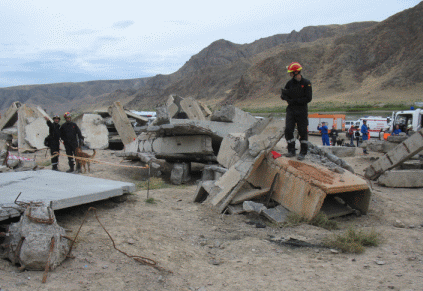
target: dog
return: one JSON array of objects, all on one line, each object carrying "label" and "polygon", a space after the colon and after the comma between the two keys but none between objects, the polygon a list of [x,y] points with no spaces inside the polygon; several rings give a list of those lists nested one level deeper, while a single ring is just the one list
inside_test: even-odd
[{"label": "dog", "polygon": [[[88,168],[88,172],[90,172],[90,161],[85,159],[92,159],[95,157],[96,153],[95,149],[93,149],[93,153],[94,154],[90,155],[82,151],[82,150],[79,146],[75,151],[75,157],[77,168],[78,169],[82,170],[82,166],[84,169],[84,173],[86,173],[86,164]],[[78,157],[85,158],[83,159],[78,159]]]},{"label": "dog", "polygon": [[338,139],[336,142],[336,143],[338,146],[342,146],[344,142],[344,140],[342,139]]}]

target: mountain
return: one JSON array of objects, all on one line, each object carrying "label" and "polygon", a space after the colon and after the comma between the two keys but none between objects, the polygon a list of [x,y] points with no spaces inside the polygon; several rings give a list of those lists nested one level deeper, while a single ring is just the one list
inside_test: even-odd
[{"label": "mountain", "polygon": [[172,74],[130,80],[96,81],[77,83],[67,83],[0,88],[0,110],[5,110],[14,101],[36,104],[46,108],[48,112],[61,112],[65,110],[74,110],[85,111],[106,107],[118,99],[128,108],[138,109],[153,109],[156,105],[161,104],[172,94],[199,99],[210,105],[234,104],[241,107],[266,107],[283,105],[280,99],[280,90],[289,79],[285,67],[294,60],[302,63],[304,76],[313,83],[313,102],[319,103],[342,102],[346,103],[359,102],[395,102],[415,100],[422,100],[423,76],[422,72],[423,58],[423,2],[416,6],[396,14],[381,22],[362,22],[339,25],[311,26],[286,34],[280,34],[260,39],[248,44],[236,44],[223,39],[215,41],[192,57],[176,72]]}]

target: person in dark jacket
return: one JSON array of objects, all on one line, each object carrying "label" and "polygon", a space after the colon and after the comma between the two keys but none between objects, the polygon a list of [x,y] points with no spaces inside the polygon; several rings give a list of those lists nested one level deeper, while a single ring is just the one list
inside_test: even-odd
[{"label": "person in dark jacket", "polygon": [[329,139],[328,131],[329,131],[327,126],[326,123],[327,122],[322,122],[322,123],[318,125],[317,130],[319,130],[321,132],[322,136],[322,140],[323,146],[330,146]]},{"label": "person in dark jacket", "polygon": [[60,122],[60,118],[58,115],[54,115],[56,116],[53,116],[53,121],[52,123],[46,115],[45,117],[46,121],[48,128],[49,126],[48,146],[50,149],[51,156],[52,170],[58,171],[58,163],[59,161],[58,156],[60,149],[60,138],[61,134],[59,122]]},{"label": "person in dark jacket", "polygon": [[301,144],[300,153],[297,159],[302,160],[305,158],[308,150],[308,104],[312,99],[312,89],[310,81],[302,77],[301,71],[303,67],[297,62],[293,62],[287,68],[291,78],[282,90],[281,99],[287,102],[288,104],[286,111],[286,119],[285,136],[288,146],[288,150],[287,157],[293,157],[296,155],[295,150],[295,144],[294,131],[296,125],[297,127],[300,138],[299,139]]},{"label": "person in dark jacket", "polygon": [[[64,115],[66,122],[62,124],[60,129],[61,133],[61,139],[63,140],[67,156],[68,154],[69,165],[70,169],[66,172],[74,172],[75,161],[73,157],[75,155],[75,151],[77,147],[83,144],[83,138],[81,132],[79,128],[76,124],[71,121],[71,116],[69,112],[66,112]],[[78,167],[76,170],[79,171]]]},{"label": "person in dark jacket", "polygon": [[336,146],[337,139],[339,134],[337,129],[336,129],[335,125],[333,125],[330,133],[329,134],[330,138],[331,137],[332,146]]}]

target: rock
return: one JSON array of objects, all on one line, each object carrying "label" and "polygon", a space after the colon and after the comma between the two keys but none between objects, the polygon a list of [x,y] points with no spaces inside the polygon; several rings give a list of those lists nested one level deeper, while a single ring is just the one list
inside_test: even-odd
[{"label": "rock", "polygon": [[393,225],[395,227],[400,228],[404,228],[406,227],[404,223],[402,221],[398,220],[396,220]]}]

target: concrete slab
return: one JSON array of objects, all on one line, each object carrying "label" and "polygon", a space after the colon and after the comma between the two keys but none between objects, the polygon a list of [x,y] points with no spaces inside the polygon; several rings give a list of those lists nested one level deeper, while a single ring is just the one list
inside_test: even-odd
[{"label": "concrete slab", "polygon": [[181,99],[180,104],[181,108],[187,115],[189,119],[198,120],[206,120],[206,119],[200,106],[196,100],[192,98],[186,98],[182,100]]},{"label": "concrete slab", "polygon": [[112,106],[110,106],[108,110],[110,115],[112,116],[113,122],[117,131],[118,132],[123,144],[126,145],[130,143],[135,140],[137,136],[136,135],[134,130],[129,120],[125,111],[120,103],[121,102],[115,101]]},{"label": "concrete slab", "polygon": [[22,193],[17,201],[30,202],[42,201],[48,204],[52,203],[52,209],[56,210],[75,206],[106,199],[135,191],[136,189],[133,183],[122,182],[103,179],[48,170],[4,173],[0,174],[0,221],[13,217],[20,216],[24,209],[20,209],[14,202],[19,193]]},{"label": "concrete slab", "polygon": [[83,134],[85,144],[91,149],[104,149],[108,148],[109,144],[109,133],[103,119],[100,115],[96,114],[83,114],[82,118],[79,123],[77,123],[81,130],[82,136]]},{"label": "concrete slab", "polygon": [[44,118],[40,117],[38,117],[30,123],[29,124],[25,126],[25,140],[30,147],[38,149],[42,149],[46,148],[44,144],[44,139],[48,136],[49,132],[49,129]]},{"label": "concrete slab", "polygon": [[378,183],[382,185],[387,187],[400,188],[419,188],[423,187],[423,170],[392,170],[384,173],[378,178]]},{"label": "concrete slab", "polygon": [[0,119],[0,130],[2,130],[5,128],[13,126],[17,121],[18,119],[18,113],[17,115],[18,110],[21,105],[22,104],[18,101],[14,102],[13,102],[6,112]]}]

